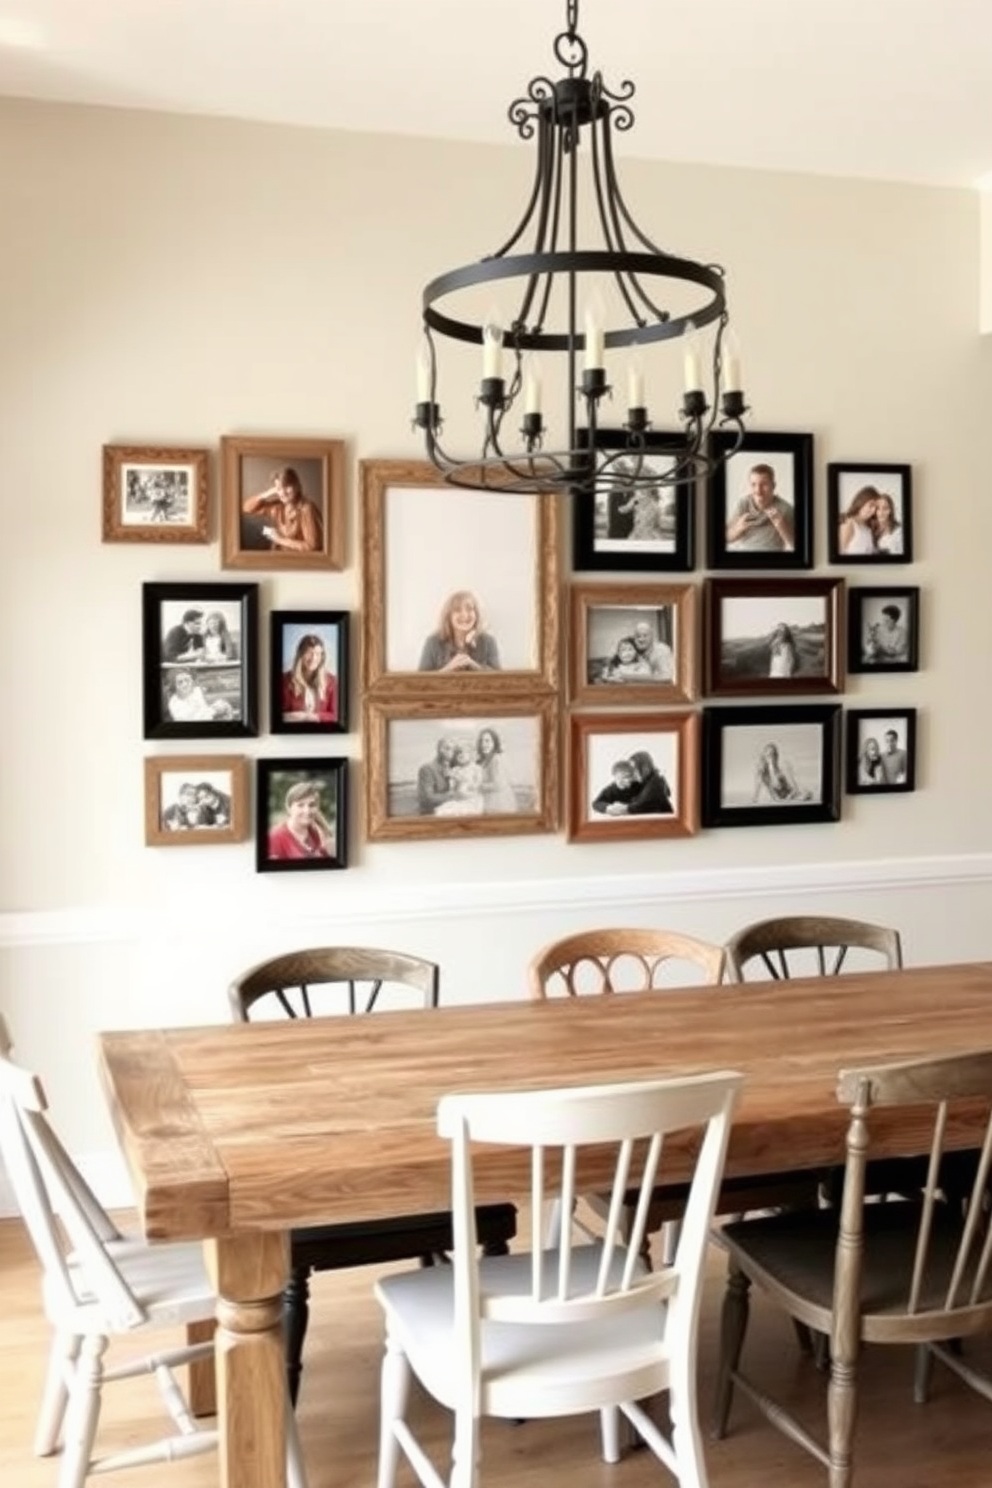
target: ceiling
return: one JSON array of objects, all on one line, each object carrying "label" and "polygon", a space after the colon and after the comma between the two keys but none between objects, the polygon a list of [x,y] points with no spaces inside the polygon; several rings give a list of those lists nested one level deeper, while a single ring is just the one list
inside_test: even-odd
[{"label": "ceiling", "polygon": [[[622,142],[622,153],[654,158],[967,186],[992,171],[992,0],[679,0],[582,0],[578,23],[593,64],[613,87],[628,76],[637,84],[635,128]],[[516,140],[505,111],[536,74],[560,75],[550,44],[565,24],[564,0],[0,0],[0,95],[234,117],[300,125],[500,142]]]}]

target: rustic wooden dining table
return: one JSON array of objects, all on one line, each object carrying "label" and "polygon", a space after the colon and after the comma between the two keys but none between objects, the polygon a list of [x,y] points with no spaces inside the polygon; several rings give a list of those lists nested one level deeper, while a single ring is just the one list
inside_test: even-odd
[{"label": "rustic wooden dining table", "polygon": [[[435,1133],[436,1103],[446,1092],[585,1084],[729,1068],[746,1075],[727,1158],[727,1176],[759,1176],[842,1161],[845,1117],[835,1095],[838,1071],[858,1064],[992,1046],[992,962],[802,980],[539,1002],[517,1001],[350,1018],[104,1033],[99,1036],[100,1073],[136,1188],[141,1223],[148,1240],[202,1239],[218,1293],[216,1368],[222,1488],[285,1488],[285,1401],[281,1295],[288,1273],[289,1228],[448,1207],[448,1149]],[[489,1147],[477,1157],[477,1196],[480,1201],[525,1195],[528,1183],[519,1156]],[[873,1123],[873,1157],[925,1151],[926,1128],[911,1112],[895,1111]],[[667,1178],[683,1180],[691,1170],[691,1151],[668,1149]],[[589,1188],[608,1176],[593,1152],[578,1173]],[[949,1146],[968,1146],[974,1136],[965,1118],[951,1126]]]}]

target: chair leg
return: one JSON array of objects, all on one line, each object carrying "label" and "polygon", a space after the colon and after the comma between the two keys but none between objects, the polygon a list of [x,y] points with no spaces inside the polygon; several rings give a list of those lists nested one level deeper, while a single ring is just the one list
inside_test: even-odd
[{"label": "chair leg", "polygon": [[287,1440],[287,1488],[308,1488],[305,1466],[296,1417],[292,1402],[288,1398],[288,1384],[287,1386],[286,1436]]},{"label": "chair leg", "polygon": [[675,1454],[678,1488],[708,1488],[708,1479],[699,1424],[695,1361],[689,1361],[688,1368],[684,1359],[674,1360],[670,1386],[671,1445]]},{"label": "chair leg", "polygon": [[619,1407],[614,1406],[601,1409],[600,1414],[602,1453],[603,1461],[608,1464],[617,1464],[620,1460],[620,1429],[621,1419]]},{"label": "chair leg", "polygon": [[377,1488],[394,1488],[399,1463],[400,1445],[394,1429],[395,1424],[404,1420],[411,1379],[411,1369],[405,1354],[395,1339],[387,1334],[385,1355],[383,1360],[380,1388],[380,1426]]},{"label": "chair leg", "polygon": [[68,1401],[67,1381],[75,1367],[82,1341],[77,1335],[57,1334],[53,1337],[47,1374],[35,1432],[34,1451],[37,1456],[49,1456],[57,1450]]},{"label": "chair leg", "polygon": [[680,1219],[668,1220],[662,1227],[661,1236],[661,1248],[662,1264],[666,1266],[674,1264],[683,1225]]},{"label": "chair leg", "polygon": [[838,1356],[841,1351],[835,1346],[832,1352],[827,1403],[829,1438],[829,1457],[828,1476],[829,1488],[850,1488],[853,1481],[853,1442],[857,1404],[856,1383],[857,1357],[846,1359]]},{"label": "chair leg", "polygon": [[812,1356],[814,1352],[813,1338],[810,1330],[805,1324],[793,1319],[794,1330],[800,1351],[805,1356]]},{"label": "chair leg", "polygon": [[283,1295],[283,1315],[286,1361],[287,1383],[291,1405],[296,1409],[301,1379],[303,1350],[309,1319],[310,1267],[293,1267]]},{"label": "chair leg", "polygon": [[928,1345],[920,1344],[916,1347],[915,1358],[913,1397],[916,1404],[924,1404],[928,1402],[930,1385],[932,1373],[933,1355]]},{"label": "chair leg", "polygon": [[479,1423],[470,1411],[462,1410],[455,1413],[454,1440],[452,1454],[452,1469],[449,1481],[449,1488],[474,1488],[477,1483],[480,1451]]},{"label": "chair leg", "polygon": [[82,1488],[87,1476],[99,1419],[103,1376],[103,1357],[109,1341],[105,1336],[93,1335],[85,1339],[74,1371],[65,1418],[64,1447],[57,1488]]},{"label": "chair leg", "polygon": [[733,1376],[738,1367],[749,1316],[750,1279],[731,1260],[721,1316],[720,1351],[713,1430],[713,1435],[717,1440],[725,1437],[734,1388]]}]

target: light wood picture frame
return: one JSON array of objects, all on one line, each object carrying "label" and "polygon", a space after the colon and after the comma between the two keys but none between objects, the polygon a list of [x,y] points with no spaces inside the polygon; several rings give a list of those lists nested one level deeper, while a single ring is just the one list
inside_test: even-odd
[{"label": "light wood picture frame", "polygon": [[697,629],[696,624],[697,594],[694,584],[627,584],[585,583],[570,586],[570,697],[576,703],[615,707],[627,704],[676,704],[692,701],[696,688]]},{"label": "light wood picture frame", "polygon": [[103,446],[102,540],[106,543],[205,544],[208,540],[208,450],[200,449],[107,445]]},{"label": "light wood picture frame", "polygon": [[334,439],[223,436],[221,440],[221,564],[224,569],[283,570],[342,570],[345,565],[345,515],[344,442]]},{"label": "light wood picture frame", "polygon": [[698,714],[689,711],[666,713],[573,714],[570,719],[567,840],[581,842],[687,837],[697,833],[699,825],[699,757]]},{"label": "light wood picture frame", "polygon": [[144,793],[145,843],[150,846],[204,846],[245,841],[248,836],[248,770],[246,757],[233,755],[147,756],[144,762]]},{"label": "light wood picture frame", "polygon": [[364,691],[382,695],[411,697],[454,697],[470,692],[490,698],[557,691],[559,684],[559,572],[558,497],[459,490],[446,485],[429,462],[361,461],[362,553],[362,674]]},{"label": "light wood picture frame", "polygon": [[370,841],[513,835],[556,831],[559,818],[558,700],[550,695],[490,699],[476,694],[470,699],[368,699],[364,711],[366,810],[366,832]]}]

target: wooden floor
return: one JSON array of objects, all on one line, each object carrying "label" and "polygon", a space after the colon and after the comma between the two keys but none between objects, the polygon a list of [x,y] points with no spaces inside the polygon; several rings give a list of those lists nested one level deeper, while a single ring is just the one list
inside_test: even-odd
[{"label": "wooden floor", "polygon": [[[381,1325],[370,1290],[373,1272],[368,1269],[315,1277],[313,1310],[298,1417],[311,1488],[367,1488],[374,1482]],[[898,1488],[953,1483],[955,1488],[987,1488],[992,1472],[992,1406],[936,1366],[933,1397],[925,1408],[912,1405],[912,1350],[878,1349],[863,1358],[857,1488]],[[18,1221],[0,1221],[0,1482],[6,1488],[56,1488],[59,1459],[35,1459],[30,1451],[48,1343],[48,1331],[40,1309],[37,1266]],[[630,1452],[618,1466],[608,1467],[600,1460],[597,1421],[586,1418],[517,1425],[491,1421],[484,1426],[482,1482],[493,1488],[650,1488],[672,1481],[649,1452]],[[711,1488],[826,1488],[826,1475],[816,1462],[759,1419],[746,1400],[736,1402],[729,1439],[707,1447]],[[814,1427],[823,1421],[824,1379],[799,1353],[789,1324],[759,1304],[753,1311],[748,1347],[753,1370]],[[157,1392],[148,1380],[107,1387],[99,1444],[116,1450],[159,1431]],[[143,1468],[95,1479],[118,1488],[211,1488],[217,1481],[217,1459],[210,1455],[184,1463]],[[714,1250],[705,1306],[701,1352],[701,1398],[708,1412],[724,1261]],[[450,1439],[446,1415],[420,1396],[414,1404],[424,1437],[435,1444],[435,1461],[444,1465]],[[411,1488],[416,1479],[404,1464],[401,1488]],[[986,1353],[992,1369],[992,1343]]]}]

